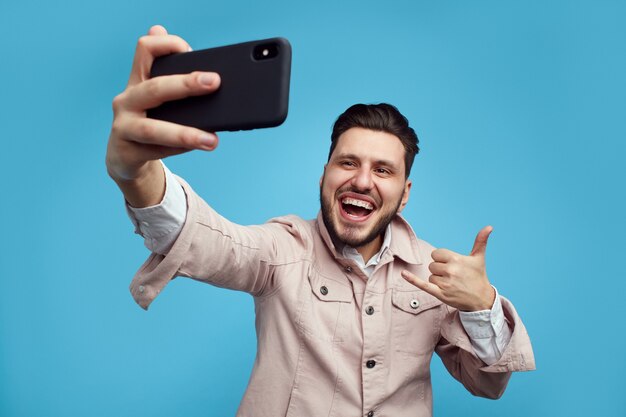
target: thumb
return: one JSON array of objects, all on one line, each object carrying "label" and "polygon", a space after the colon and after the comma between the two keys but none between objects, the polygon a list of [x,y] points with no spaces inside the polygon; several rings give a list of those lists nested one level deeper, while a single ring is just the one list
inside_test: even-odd
[{"label": "thumb", "polygon": [[477,233],[473,247],[471,251],[470,256],[484,256],[486,251],[487,243],[488,239],[490,235],[493,230],[493,226],[486,226]]}]

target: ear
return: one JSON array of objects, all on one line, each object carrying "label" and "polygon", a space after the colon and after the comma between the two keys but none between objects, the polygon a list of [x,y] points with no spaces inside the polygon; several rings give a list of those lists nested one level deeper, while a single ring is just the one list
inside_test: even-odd
[{"label": "ear", "polygon": [[319,183],[320,189],[322,186],[323,181],[325,174],[325,172],[327,165],[326,163],[323,168],[323,172],[320,178]]},{"label": "ear", "polygon": [[398,213],[400,213],[404,208],[408,202],[410,193],[410,190],[412,185],[412,181],[408,178],[405,183],[403,194],[402,198],[401,203],[398,209]]}]

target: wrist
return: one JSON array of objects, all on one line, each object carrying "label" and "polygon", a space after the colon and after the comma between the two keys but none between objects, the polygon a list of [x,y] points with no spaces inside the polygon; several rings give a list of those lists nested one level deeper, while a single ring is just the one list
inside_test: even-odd
[{"label": "wrist", "polygon": [[140,208],[152,206],[159,204],[163,198],[165,193],[165,176],[162,165],[159,160],[147,162],[138,172],[136,176],[123,178],[108,173],[119,187],[129,205],[135,208]]},{"label": "wrist", "polygon": [[476,311],[491,310],[493,305],[495,301],[496,293],[495,289],[490,285],[484,290],[482,295],[475,305],[470,309],[462,311],[474,312]]}]

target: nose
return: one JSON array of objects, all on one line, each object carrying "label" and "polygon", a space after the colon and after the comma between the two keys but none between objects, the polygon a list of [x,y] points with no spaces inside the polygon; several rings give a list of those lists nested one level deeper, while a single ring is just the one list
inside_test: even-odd
[{"label": "nose", "polygon": [[373,187],[372,174],[369,168],[365,167],[361,167],[361,168],[355,171],[352,180],[352,184],[354,188],[360,191],[370,191]]}]

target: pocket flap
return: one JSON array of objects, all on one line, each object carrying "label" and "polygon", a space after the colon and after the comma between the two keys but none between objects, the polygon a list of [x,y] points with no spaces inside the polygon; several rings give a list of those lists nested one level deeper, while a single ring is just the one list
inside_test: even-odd
[{"label": "pocket flap", "polygon": [[312,267],[309,276],[309,280],[312,291],[319,300],[327,302],[342,302],[351,303],[353,298],[353,293],[351,285],[349,282],[343,283],[333,279],[323,276]]},{"label": "pocket flap", "polygon": [[440,300],[421,290],[403,291],[397,289],[393,289],[392,296],[392,302],[394,306],[408,313],[416,315],[424,311],[443,304]]}]

